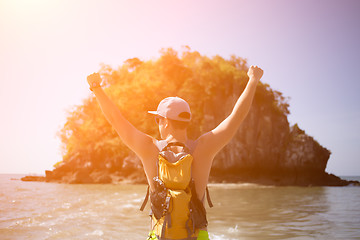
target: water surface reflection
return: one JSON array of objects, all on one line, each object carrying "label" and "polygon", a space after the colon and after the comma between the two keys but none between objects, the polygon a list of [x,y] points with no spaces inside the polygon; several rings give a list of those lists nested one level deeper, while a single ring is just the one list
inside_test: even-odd
[{"label": "water surface reflection", "polygon": [[239,187],[224,187],[224,185],[212,185],[212,197],[215,204],[214,209],[208,209],[209,215],[209,229],[228,237],[232,239],[282,239],[297,238],[302,239],[303,237],[318,238],[319,234],[329,232],[333,226],[331,222],[325,217],[330,208],[326,188],[320,187]]}]

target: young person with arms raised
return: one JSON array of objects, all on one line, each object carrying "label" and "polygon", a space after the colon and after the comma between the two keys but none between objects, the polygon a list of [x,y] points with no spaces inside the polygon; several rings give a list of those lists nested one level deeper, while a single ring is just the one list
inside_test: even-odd
[{"label": "young person with arms raised", "polygon": [[87,77],[90,88],[95,95],[106,118],[116,131],[122,140],[141,160],[150,189],[152,228],[148,239],[208,239],[206,214],[203,203],[213,159],[218,152],[231,140],[250,109],[257,85],[263,74],[263,70],[256,66],[251,66],[248,71],[249,80],[245,89],[237,101],[230,115],[212,130],[203,134],[197,139],[193,141],[187,138],[187,126],[192,118],[189,104],[184,100],[177,97],[166,98],[160,102],[156,111],[148,111],[155,116],[158,124],[161,141],[138,130],[124,117],[119,109],[104,92],[100,85],[102,81],[98,73],[93,73]]}]

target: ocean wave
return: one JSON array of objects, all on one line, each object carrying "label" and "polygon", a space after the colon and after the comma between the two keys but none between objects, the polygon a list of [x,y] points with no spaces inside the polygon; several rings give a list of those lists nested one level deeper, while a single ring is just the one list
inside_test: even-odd
[{"label": "ocean wave", "polygon": [[209,183],[208,186],[209,188],[216,189],[236,189],[253,188],[275,188],[275,186],[269,186],[252,183]]}]

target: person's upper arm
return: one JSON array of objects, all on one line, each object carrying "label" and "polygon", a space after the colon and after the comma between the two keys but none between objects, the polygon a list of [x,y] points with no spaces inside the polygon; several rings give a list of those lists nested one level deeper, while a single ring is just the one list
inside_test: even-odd
[{"label": "person's upper arm", "polygon": [[98,87],[92,90],[95,94],[100,105],[102,111],[105,117],[108,121],[114,128],[122,140],[125,145],[126,145],[139,156],[142,160],[149,159],[149,154],[153,154],[156,150],[156,146],[155,145],[152,137],[140,131],[134,126],[126,119],[125,119],[117,105],[108,97],[101,87]]},{"label": "person's upper arm", "polygon": [[143,160],[148,159],[151,154],[157,150],[157,149],[154,143],[154,138],[144,133],[139,130],[129,122],[120,115],[113,120],[112,125],[120,137],[124,144],[130,148],[134,152]]},{"label": "person's upper arm", "polygon": [[199,137],[198,141],[199,141],[198,147],[201,148],[207,149],[207,154],[210,154],[211,156],[215,156],[233,137],[237,131],[240,124],[242,120],[235,121],[237,119],[233,119],[231,115],[222,122],[215,128]]},{"label": "person's upper arm", "polygon": [[248,83],[246,87],[241,95],[237,101],[230,115],[215,128],[209,132],[203,135],[199,138],[199,142],[205,143],[203,145],[207,147],[209,153],[214,155],[218,152],[230,141],[237,131],[240,125],[245,118],[248,113],[250,109],[255,92],[257,84],[261,77],[263,72],[260,68],[251,66],[249,72],[250,72],[249,76],[252,76],[253,72],[256,76],[250,78]]}]

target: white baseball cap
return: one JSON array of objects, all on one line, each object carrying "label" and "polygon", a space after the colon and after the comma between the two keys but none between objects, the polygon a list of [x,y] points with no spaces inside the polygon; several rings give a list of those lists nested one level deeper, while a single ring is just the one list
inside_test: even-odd
[{"label": "white baseball cap", "polygon": [[177,97],[167,97],[160,102],[158,106],[157,111],[148,111],[148,113],[160,116],[166,118],[174,120],[181,121],[189,122],[191,119],[191,113],[189,105],[186,101],[181,98]]}]

